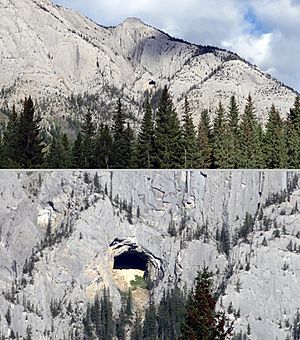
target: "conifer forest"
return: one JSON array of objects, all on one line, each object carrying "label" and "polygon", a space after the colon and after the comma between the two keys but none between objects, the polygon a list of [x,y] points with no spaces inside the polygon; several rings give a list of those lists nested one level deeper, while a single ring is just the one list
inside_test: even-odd
[{"label": "conifer forest", "polygon": [[[103,339],[112,340],[116,335],[118,339],[126,339],[126,329],[131,329],[130,340],[157,339],[177,339],[184,340],[189,339],[224,340],[233,335],[233,328],[234,318],[238,316],[238,311],[229,310],[229,314],[233,314],[231,319],[223,312],[216,311],[217,296],[213,291],[213,276],[206,266],[197,275],[195,288],[189,293],[180,289],[176,285],[164,291],[161,301],[156,305],[151,297],[143,319],[138,311],[134,314],[132,302],[132,293],[130,289],[127,294],[123,294],[119,315],[115,319],[113,316],[109,290],[105,289],[101,297],[96,297],[94,302],[88,305],[86,313],[83,320],[84,332],[87,339]],[[239,340],[239,335],[235,338]]]},{"label": "conifer forest", "polygon": [[274,105],[269,109],[267,122],[264,127],[258,120],[255,113],[255,103],[250,94],[243,112],[239,109],[235,96],[231,97],[230,103],[220,103],[212,119],[209,110],[202,110],[198,126],[194,126],[192,112],[187,98],[180,118],[174,107],[169,91],[166,86],[162,92],[156,110],[147,99],[143,106],[143,117],[136,132],[133,128],[121,99],[117,100],[111,121],[98,123],[92,110],[87,111],[74,138],[60,129],[56,129],[51,134],[42,127],[42,118],[36,113],[32,97],[25,98],[23,109],[18,113],[14,107],[9,114],[8,121],[2,127],[0,150],[0,167],[22,169],[30,168],[67,169],[77,168],[86,169],[200,169],[232,169],[236,168],[253,169],[300,168],[300,96],[296,97],[294,105],[287,114],[287,118],[283,119]]}]

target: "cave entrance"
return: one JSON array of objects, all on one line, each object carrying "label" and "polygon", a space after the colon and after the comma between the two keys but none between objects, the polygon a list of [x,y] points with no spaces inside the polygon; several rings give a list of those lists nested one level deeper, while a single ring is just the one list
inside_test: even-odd
[{"label": "cave entrance", "polygon": [[128,251],[114,257],[114,265],[113,269],[124,270],[134,269],[142,271],[146,273],[147,271],[148,257],[143,254],[138,252]]}]

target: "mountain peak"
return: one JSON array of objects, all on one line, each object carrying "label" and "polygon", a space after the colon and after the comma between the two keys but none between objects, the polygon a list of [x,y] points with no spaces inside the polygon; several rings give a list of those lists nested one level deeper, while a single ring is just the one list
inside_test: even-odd
[{"label": "mountain peak", "polygon": [[122,25],[140,26],[143,25],[141,26],[146,26],[146,25],[143,21],[136,17],[129,17],[125,19],[121,24]]}]

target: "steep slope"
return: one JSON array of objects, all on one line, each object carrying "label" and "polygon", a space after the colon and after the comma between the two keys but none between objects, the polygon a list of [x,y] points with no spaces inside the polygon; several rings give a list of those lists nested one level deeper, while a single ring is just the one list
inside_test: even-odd
[{"label": "steep slope", "polygon": [[[94,172],[19,172],[1,173],[0,217],[1,221],[1,243],[0,286],[3,293],[0,297],[0,332],[8,335],[11,329],[20,335],[24,335],[28,326],[32,325],[33,339],[45,339],[82,338],[82,325],[80,321],[89,301],[105,287],[110,289],[116,312],[120,305],[120,290],[129,278],[114,269],[116,258],[130,251],[145,262],[139,265],[141,271],[146,264],[148,274],[152,282],[155,299],[159,299],[170,281],[191,287],[198,269],[206,263],[215,274],[215,285],[224,288],[218,304],[227,309],[231,301],[233,310],[241,310],[235,322],[235,331],[246,331],[249,322],[251,330],[250,339],[266,340],[276,338],[284,340],[291,331],[290,326],[299,304],[298,288],[300,277],[300,269],[298,264],[299,248],[299,203],[298,174],[285,171],[232,171],[117,172],[102,171],[98,173],[99,185]],[[222,250],[222,243],[216,239],[216,231],[224,227],[228,230],[231,240],[228,257]],[[247,212],[252,215],[255,221],[250,229],[245,232],[244,219]],[[143,307],[148,296],[141,290],[137,297]],[[12,311],[11,325],[5,318],[8,309]],[[171,236],[168,231],[171,224],[175,226],[176,235]],[[66,308],[71,301],[73,313]],[[56,305],[60,307],[55,310],[51,306]],[[192,231],[198,231],[197,237]]]},{"label": "steep slope", "polygon": [[202,108],[213,108],[219,100],[227,102],[232,93],[236,95],[241,106],[250,92],[256,101],[259,116],[265,121],[265,111],[274,102],[280,109],[284,116],[293,103],[295,92],[262,72],[233,53],[213,47],[196,46],[176,39],[134,18],[129,18],[116,27],[105,28],[75,12],[53,4],[47,0],[0,0],[1,17],[0,30],[1,34],[0,47],[0,85],[3,89],[1,99],[10,101],[19,100],[30,93],[36,98],[49,98],[51,103],[47,103],[46,112],[61,115],[73,111],[67,105],[67,97],[73,94],[81,94],[85,92],[98,95],[97,100],[107,102],[115,97],[120,92],[124,93],[129,109],[138,117],[142,98],[146,90],[152,91],[168,84],[173,95],[177,109],[181,111],[184,95],[188,96],[196,112],[196,122]]}]

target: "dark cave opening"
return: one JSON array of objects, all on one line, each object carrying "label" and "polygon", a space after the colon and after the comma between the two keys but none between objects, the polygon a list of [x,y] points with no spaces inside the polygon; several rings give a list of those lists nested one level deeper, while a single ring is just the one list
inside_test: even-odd
[{"label": "dark cave opening", "polygon": [[113,269],[138,269],[146,272],[147,270],[147,265],[148,259],[146,255],[141,253],[131,251],[127,251],[119,255],[114,258],[114,265]]}]

